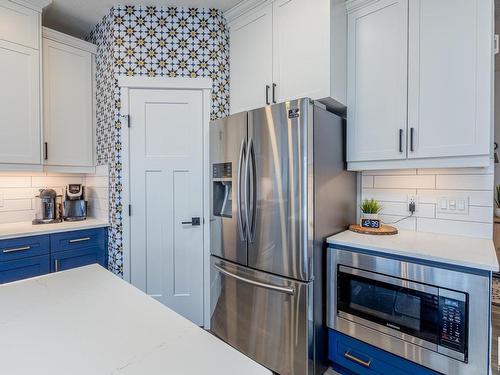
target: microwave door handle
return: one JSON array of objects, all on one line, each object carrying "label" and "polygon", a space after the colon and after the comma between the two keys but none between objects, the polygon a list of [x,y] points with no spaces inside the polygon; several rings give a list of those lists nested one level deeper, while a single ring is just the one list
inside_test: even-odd
[{"label": "microwave door handle", "polygon": [[[238,185],[237,192],[238,217],[238,225],[240,234],[240,238],[242,241],[246,241],[246,227],[244,224],[244,218],[242,212],[243,208],[241,196],[242,183],[241,175],[243,166],[243,162],[246,157],[246,151],[245,153],[246,143],[244,138],[241,142],[237,174],[238,172],[237,181]],[[246,206],[245,209],[246,212]]]}]

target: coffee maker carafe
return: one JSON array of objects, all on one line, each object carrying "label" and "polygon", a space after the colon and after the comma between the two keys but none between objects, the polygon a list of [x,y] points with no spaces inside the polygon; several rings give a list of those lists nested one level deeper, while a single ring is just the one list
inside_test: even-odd
[{"label": "coffee maker carafe", "polygon": [[51,189],[40,189],[39,194],[35,198],[35,219],[33,220],[33,224],[45,224],[56,223],[61,222],[61,217],[60,213],[61,205],[61,195],[58,196],[55,190]]}]

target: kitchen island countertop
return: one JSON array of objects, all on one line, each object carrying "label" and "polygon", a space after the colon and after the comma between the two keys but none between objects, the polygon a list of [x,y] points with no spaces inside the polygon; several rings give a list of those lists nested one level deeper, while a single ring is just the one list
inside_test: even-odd
[{"label": "kitchen island countertop", "polygon": [[462,236],[447,235],[407,231],[400,230],[397,235],[368,235],[356,233],[348,230],[327,238],[329,245],[334,245],[357,249],[362,249],[380,253],[401,256],[452,265],[493,272],[499,272],[499,266],[494,245],[491,239],[474,238]]},{"label": "kitchen island countertop", "polygon": [[98,265],[92,265],[0,286],[0,351],[2,359],[0,363],[0,374],[23,375],[115,375],[271,375],[271,372],[215,337]]}]

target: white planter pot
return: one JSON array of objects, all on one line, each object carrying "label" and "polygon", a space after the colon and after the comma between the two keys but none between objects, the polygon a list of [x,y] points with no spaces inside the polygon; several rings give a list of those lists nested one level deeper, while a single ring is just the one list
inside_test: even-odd
[{"label": "white planter pot", "polygon": [[379,216],[378,214],[367,214],[363,213],[362,215],[363,219],[365,219],[378,220]]},{"label": "white planter pot", "polygon": [[494,211],[496,217],[500,217],[500,208],[496,207]]}]

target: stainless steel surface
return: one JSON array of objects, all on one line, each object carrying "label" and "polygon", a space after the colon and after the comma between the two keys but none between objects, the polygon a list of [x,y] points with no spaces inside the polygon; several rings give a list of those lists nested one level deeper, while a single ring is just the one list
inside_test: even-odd
[{"label": "stainless steel surface", "polygon": [[437,296],[439,295],[438,288],[424,284],[410,281],[403,279],[392,277],[385,275],[366,271],[359,269],[348,267],[343,265],[339,265],[339,270],[342,272],[382,282],[410,289],[427,293]]},{"label": "stainless steel surface", "polygon": [[63,207],[63,219],[66,221],[74,221],[85,220],[87,217],[87,202],[85,198],[85,188],[80,184],[71,184],[66,187],[64,196]]},{"label": "stainless steel surface", "polygon": [[31,246],[26,246],[22,247],[16,248],[5,249],[4,248],[3,253],[10,253],[22,251],[26,251],[31,249]]},{"label": "stainless steel surface", "polygon": [[[469,374],[487,374],[489,359],[489,330],[490,318],[489,309],[490,282],[489,277],[476,274],[456,271],[376,256],[331,248],[328,252],[328,261],[327,322],[328,326],[338,331],[422,365],[442,373],[462,375]],[[468,361],[463,363],[461,354],[439,346],[435,350],[423,346],[421,342],[413,341],[408,337],[397,337],[399,332],[359,318],[340,313],[337,308],[336,289],[337,270],[339,265],[357,268],[369,272],[375,272],[389,276],[437,286],[440,294],[456,297],[468,293],[468,314],[469,322],[467,334],[468,338]]]},{"label": "stainless steel surface", "polygon": [[263,288],[293,295],[296,293],[293,287],[282,287],[270,284],[267,284],[252,280],[239,276],[223,269],[222,266],[216,263],[214,266],[217,270],[227,276],[232,277],[240,281],[257,286]]},{"label": "stainless steel surface", "polygon": [[71,243],[75,243],[88,241],[92,238],[88,237],[83,237],[85,238],[72,239],[68,241]]},{"label": "stainless steel surface", "polygon": [[54,189],[40,189],[39,194],[35,198],[35,217],[32,224],[46,224],[60,222],[61,217],[60,213],[62,200],[60,195],[59,197]]},{"label": "stainless steel surface", "polygon": [[[242,170],[246,151],[245,152],[246,146],[246,139],[241,140],[240,152],[238,160],[237,184],[237,202],[241,202],[242,199],[241,194],[242,187],[241,180],[241,175],[240,171]],[[243,207],[240,207],[237,212],[238,212],[238,226],[240,234],[240,241],[246,241],[247,237],[246,230],[244,230],[243,221]]]},{"label": "stainless steel surface", "polygon": [[[356,179],[354,174],[345,171],[344,154],[344,123],[341,118],[325,110],[325,106],[307,99],[300,99],[233,116],[217,121],[211,125],[211,165],[239,160],[240,179],[236,182],[241,191],[237,197],[241,226],[232,228],[234,220],[212,217],[211,222],[213,264],[211,268],[211,326],[215,334],[247,355],[282,375],[320,375],[328,368],[327,355],[324,294],[326,254],[325,238],[344,229],[355,220],[356,204]],[[233,238],[241,239],[242,228],[247,240],[236,243]],[[246,142],[246,154],[241,152],[242,142]],[[241,155],[245,161],[242,169]],[[295,295],[289,294],[291,287]]]},{"label": "stainless steel surface", "polygon": [[55,259],[54,262],[54,267],[56,273],[57,271],[58,273],[59,269],[58,259]]},{"label": "stainless steel surface", "polygon": [[[312,248],[307,246],[308,223],[307,216],[308,191],[307,170],[308,127],[314,125],[308,123],[308,114],[311,109],[310,101],[305,99],[267,107],[249,112],[248,134],[253,143],[255,154],[255,170],[256,210],[254,235],[248,246],[248,266],[260,270],[308,282],[312,277],[311,270]],[[297,118],[288,119],[288,110],[292,108],[297,108],[300,112]]]},{"label": "stainless steel surface", "polygon": [[[241,227],[245,233],[246,229],[244,222],[244,197],[238,196],[241,186],[242,177],[244,170],[243,161],[246,156],[241,154],[241,148],[242,142],[246,142],[247,134],[247,113],[240,113],[211,123],[210,130],[210,161],[211,165],[228,162],[232,163],[232,190],[231,194],[232,206],[232,217],[213,216],[213,198],[211,201],[210,249],[212,254],[242,264],[247,264],[247,244],[245,239],[241,237]],[[211,183],[210,188],[210,196],[213,197],[213,186]]]},{"label": "stainless steel surface", "polygon": [[[313,364],[309,359],[312,348],[307,340],[308,334],[308,325],[312,318],[308,306],[308,300],[312,287],[312,283],[305,283],[276,276],[254,270],[212,257],[212,317],[211,326],[212,332],[226,342],[268,368],[280,374],[299,375],[311,374]],[[277,286],[284,288],[294,288],[294,295],[279,290],[266,288],[248,283],[248,280],[262,284]]]}]

